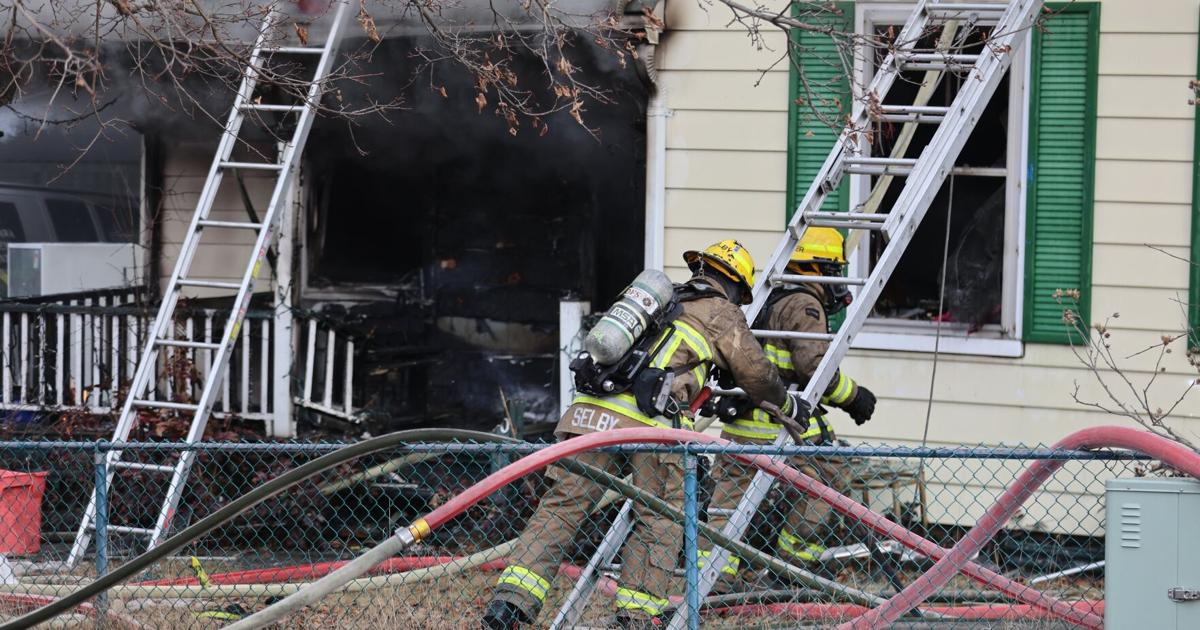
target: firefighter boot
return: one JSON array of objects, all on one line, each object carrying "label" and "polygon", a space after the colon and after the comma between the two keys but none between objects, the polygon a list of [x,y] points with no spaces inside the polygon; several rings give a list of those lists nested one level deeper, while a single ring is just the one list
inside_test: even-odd
[{"label": "firefighter boot", "polygon": [[494,598],[489,604],[483,617],[481,626],[482,630],[517,630],[524,624],[533,622],[528,615],[516,605],[510,602]]}]

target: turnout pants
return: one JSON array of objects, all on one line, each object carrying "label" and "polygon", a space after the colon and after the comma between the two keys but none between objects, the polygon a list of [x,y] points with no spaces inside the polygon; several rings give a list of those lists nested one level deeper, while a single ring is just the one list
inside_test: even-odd
[{"label": "turnout pants", "polygon": [[[520,537],[510,565],[501,573],[493,598],[513,603],[534,620],[539,614],[561,563],[572,547],[579,527],[592,527],[604,529],[604,525],[588,518],[589,513],[605,492],[604,486],[552,467],[551,474],[557,481],[544,496]],[[637,521],[632,534],[620,552],[622,566],[616,604],[618,610],[634,616],[657,616],[667,604],[682,538],[682,529],[671,520],[645,510],[635,510]],[[678,454],[654,453],[613,453],[587,452],[576,456],[577,460],[618,475],[626,471],[632,475],[632,483],[676,506],[683,505],[683,474],[681,458]]]},{"label": "turnout pants", "polygon": [[[785,510],[784,521],[775,545],[778,555],[791,563],[816,561],[828,545],[834,527],[834,513],[827,503],[807,496],[795,489],[787,487],[781,506]],[[710,507],[735,510],[758,469],[742,464],[731,457],[718,455],[713,468],[715,487]],[[844,494],[849,488],[849,473],[844,461],[838,458],[808,457],[793,457],[789,463],[803,473]],[[751,439],[723,432],[721,437],[742,444],[770,444],[772,440]],[[714,514],[709,519],[709,524],[718,530],[724,528],[730,517],[723,514]],[[735,557],[730,566],[737,562]]]}]

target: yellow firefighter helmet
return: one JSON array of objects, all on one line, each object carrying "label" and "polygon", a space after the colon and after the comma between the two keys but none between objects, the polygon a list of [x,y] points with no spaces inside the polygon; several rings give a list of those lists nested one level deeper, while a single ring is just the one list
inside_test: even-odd
[{"label": "yellow firefighter helmet", "polygon": [[742,303],[749,303],[751,299],[751,294],[754,284],[754,262],[748,250],[736,240],[728,239],[714,244],[701,251],[691,250],[684,252],[683,257],[689,267],[694,272],[698,271],[702,262],[708,262],[710,267],[742,286]]},{"label": "yellow firefighter helmet", "polygon": [[844,248],[844,238],[836,229],[825,227],[809,227],[793,252],[789,260],[789,265],[811,263],[831,263],[842,264],[846,263]]}]

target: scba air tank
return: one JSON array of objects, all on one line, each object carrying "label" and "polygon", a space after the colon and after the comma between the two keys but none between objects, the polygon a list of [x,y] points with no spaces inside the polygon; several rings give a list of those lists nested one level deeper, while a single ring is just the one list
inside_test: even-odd
[{"label": "scba air tank", "polygon": [[671,301],[673,294],[673,284],[666,274],[659,270],[647,269],[638,275],[616,303],[610,308],[588,334],[582,346],[598,365],[612,365],[621,359],[645,331],[647,327]]}]

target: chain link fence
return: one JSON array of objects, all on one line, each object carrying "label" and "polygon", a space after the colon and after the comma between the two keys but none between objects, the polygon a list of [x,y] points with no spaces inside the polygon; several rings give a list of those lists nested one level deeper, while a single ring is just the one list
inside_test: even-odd
[{"label": "chain link fence", "polygon": [[[1103,599],[1104,481],[1142,474],[1148,463],[1123,453],[1016,448],[791,447],[658,447],[637,445],[580,455],[574,459],[611,473],[602,477],[556,467],[507,483],[425,538],[329,597],[288,617],[288,628],[474,628],[495,594],[534,618],[534,626],[613,627],[615,616],[659,612],[666,618],[681,605],[695,623],[714,628],[828,627],[903,589],[933,564],[933,560],[797,491],[776,484],[751,522],[741,548],[710,594],[691,589],[711,547],[704,528],[721,529],[753,471],[740,470],[731,452],[785,454],[796,467],[938,546],[951,547],[1033,460],[1066,460],[975,559],[980,566],[1088,610]],[[74,627],[212,628],[222,626],[273,603],[336,568],[504,466],[542,447],[530,444],[414,443],[338,464],[239,514],[59,621]],[[106,506],[82,561],[68,562],[77,529],[97,481],[108,480],[103,454],[118,447],[101,442],[0,442],[0,568],[0,619],[9,620],[130,561],[145,549],[146,538],[134,530],[154,527],[169,477],[150,467],[118,469],[105,484]],[[336,450],[342,445],[301,443],[239,444],[201,444],[171,532],[178,532],[286,471]],[[959,574],[925,604],[925,615],[971,620],[979,627],[1060,627],[1034,608],[1016,606],[1003,593]],[[572,594],[613,522],[634,522],[629,540],[599,567],[590,598]],[[178,444],[122,445],[121,461],[171,465],[179,455]],[[661,514],[626,499],[612,479],[623,480],[670,502],[675,514]],[[559,612],[567,600],[577,602],[570,615]]]}]

